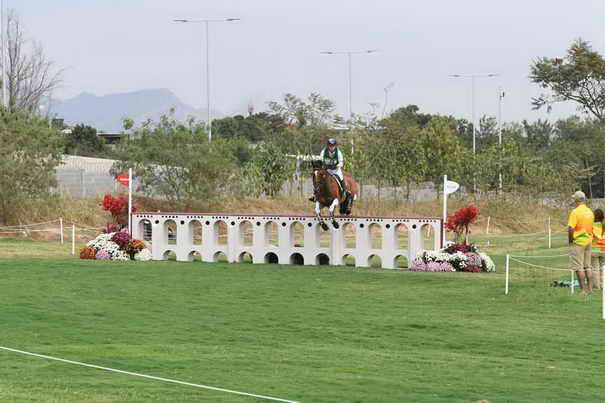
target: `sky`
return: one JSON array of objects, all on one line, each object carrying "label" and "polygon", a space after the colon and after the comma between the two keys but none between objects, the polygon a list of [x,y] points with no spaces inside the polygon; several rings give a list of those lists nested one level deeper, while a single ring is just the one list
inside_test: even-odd
[{"label": "sky", "polygon": [[408,1],[400,0],[171,0],[2,0],[18,13],[28,38],[37,40],[43,45],[48,58],[64,69],[64,84],[53,96],[64,100],[84,92],[101,95],[151,88],[169,88],[184,102],[198,108],[206,106],[206,38],[203,23],[174,23],[173,18],[241,18],[241,21],[211,23],[209,33],[210,94],[212,108],[226,114],[245,113],[251,103],[257,112],[267,110],[267,101],[280,100],[286,92],[305,98],[314,91],[334,101],[340,114],[346,116],[348,111],[348,63],[345,55],[323,55],[321,51],[358,51],[377,49],[376,53],[353,55],[351,59],[351,100],[353,113],[367,113],[375,107],[378,112],[416,103],[424,113],[435,113],[471,119],[473,94],[470,78],[449,78],[453,74],[498,73],[497,77],[475,79],[475,116],[498,116],[498,87],[506,91],[501,106],[503,121],[510,121],[564,118],[578,112],[572,104],[557,105],[551,113],[531,110],[531,99],[542,91],[529,81],[530,64],[538,58],[562,56],[576,38],[581,38],[590,42],[595,50],[605,53],[605,0],[509,0],[505,1],[441,0]]}]

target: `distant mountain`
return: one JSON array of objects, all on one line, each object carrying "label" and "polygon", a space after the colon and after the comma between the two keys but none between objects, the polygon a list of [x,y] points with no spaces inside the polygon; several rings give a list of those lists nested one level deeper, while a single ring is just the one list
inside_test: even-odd
[{"label": "distant mountain", "polygon": [[[92,126],[102,131],[110,133],[122,131],[122,119],[127,118],[132,119],[138,125],[148,119],[158,120],[160,116],[169,112],[171,108],[175,109],[175,119],[182,121],[192,116],[199,120],[206,121],[206,109],[196,109],[181,102],[173,92],[167,89],[146,89],[137,91],[99,96],[84,92],[73,98],[63,101],[54,100],[50,112],[58,118],[63,118],[68,125],[84,124]],[[213,110],[212,118],[219,118],[225,115]]]}]

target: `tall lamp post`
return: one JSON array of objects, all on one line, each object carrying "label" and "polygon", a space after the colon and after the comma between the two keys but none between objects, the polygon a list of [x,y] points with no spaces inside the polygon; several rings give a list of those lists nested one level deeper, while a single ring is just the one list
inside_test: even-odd
[{"label": "tall lamp post", "polygon": [[497,73],[484,73],[480,74],[453,74],[448,77],[455,78],[471,78],[472,88],[472,109],[473,141],[473,154],[477,153],[476,152],[476,133],[478,126],[475,121],[475,78],[483,78],[488,77],[486,78],[496,77],[500,75]]},{"label": "tall lamp post", "polygon": [[321,54],[332,55],[346,55],[348,63],[348,111],[349,119],[353,118],[352,117],[352,106],[351,102],[352,96],[352,70],[351,63],[352,55],[359,54],[369,54],[374,53],[379,51],[376,49],[368,49],[370,50],[348,51],[324,51],[320,52]]},{"label": "tall lamp post", "polygon": [[222,18],[218,19],[174,19],[173,22],[190,23],[205,23],[206,45],[206,90],[207,112],[207,116],[208,138],[210,142],[212,139],[212,131],[211,120],[212,118],[210,108],[210,84],[209,61],[209,24],[216,22],[228,22],[239,21],[241,18]]}]

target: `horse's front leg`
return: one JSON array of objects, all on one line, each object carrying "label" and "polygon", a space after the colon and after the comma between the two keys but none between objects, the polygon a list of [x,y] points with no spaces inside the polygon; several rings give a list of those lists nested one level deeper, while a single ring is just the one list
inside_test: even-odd
[{"label": "horse's front leg", "polygon": [[315,204],[315,209],[316,215],[319,220],[320,225],[323,230],[326,231],[329,229],[327,225],[323,220],[322,216],[321,215],[321,207],[319,202],[317,200]]},{"label": "horse's front leg", "polygon": [[336,197],[329,208],[329,214],[332,219],[332,223],[335,229],[339,229],[339,225],[337,221],[335,220],[334,215],[334,211],[337,206],[338,206],[339,202],[339,201]]}]

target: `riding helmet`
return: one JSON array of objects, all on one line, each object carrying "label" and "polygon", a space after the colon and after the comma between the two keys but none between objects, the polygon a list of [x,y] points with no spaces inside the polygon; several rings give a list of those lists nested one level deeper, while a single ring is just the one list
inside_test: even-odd
[{"label": "riding helmet", "polygon": [[328,144],[332,145],[336,145],[337,143],[336,139],[332,138],[328,139]]}]

